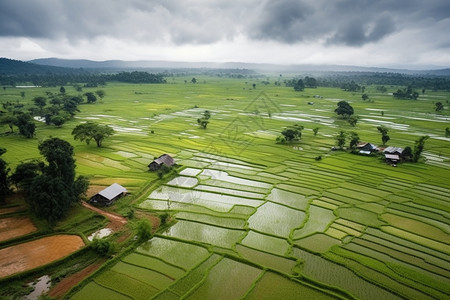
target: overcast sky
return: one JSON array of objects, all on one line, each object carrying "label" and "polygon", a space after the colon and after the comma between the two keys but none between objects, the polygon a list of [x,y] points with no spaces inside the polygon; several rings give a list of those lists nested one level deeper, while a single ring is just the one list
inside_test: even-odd
[{"label": "overcast sky", "polygon": [[101,60],[117,59],[128,60],[214,61],[221,62],[254,62],[284,64],[328,64],[374,66],[409,66],[430,65],[450,67],[450,0],[444,0],[205,0],[0,0],[0,56],[22,60],[49,57]]}]

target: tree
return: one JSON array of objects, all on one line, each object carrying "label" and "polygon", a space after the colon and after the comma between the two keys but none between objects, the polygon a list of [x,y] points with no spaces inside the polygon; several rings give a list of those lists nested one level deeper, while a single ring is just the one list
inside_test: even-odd
[{"label": "tree", "polygon": [[149,220],[144,218],[145,219],[140,220],[137,225],[137,235],[140,241],[146,241],[151,238],[152,234],[152,228],[151,224]]},{"label": "tree", "polygon": [[349,139],[350,137],[349,147],[353,150],[360,141],[359,136],[356,132],[352,132],[351,131]]},{"label": "tree", "polygon": [[75,174],[75,160],[73,157],[74,154],[72,145],[66,141],[58,138],[51,138],[42,142],[37,146],[40,152],[46,159],[48,163],[48,166],[44,168],[44,173],[45,173],[53,177],[57,177],[62,179],[64,183],[68,184],[72,184],[74,180]]},{"label": "tree", "polygon": [[[302,133],[302,129],[303,131],[304,127],[298,124],[294,124],[296,125],[286,127],[281,133],[284,140],[284,141],[291,142],[300,140]],[[276,141],[281,142],[282,142],[280,138]]]},{"label": "tree", "polygon": [[94,93],[102,99],[104,98],[105,94],[104,90],[98,90]]},{"label": "tree", "polygon": [[15,172],[10,177],[11,181],[16,187],[16,188],[24,191],[28,191],[35,177],[41,174],[44,168],[44,163],[40,161],[34,160],[35,161],[20,163],[16,168]]},{"label": "tree", "polygon": [[85,93],[86,99],[87,97],[87,102],[88,104],[95,103],[97,101],[97,97],[93,94],[95,93],[90,92],[86,92],[88,93]]},{"label": "tree", "polygon": [[305,87],[305,85],[302,79],[298,79],[294,86],[294,90],[297,91],[303,91]]},{"label": "tree", "polygon": [[404,160],[409,161],[412,159],[413,155],[412,150],[410,146],[406,146],[401,154],[401,156]]},{"label": "tree", "polygon": [[367,93],[363,93],[365,94],[362,94],[362,100],[365,101],[369,99],[369,97]]},{"label": "tree", "polygon": [[93,138],[96,141],[97,147],[101,147],[103,140],[107,137],[111,136],[115,133],[114,129],[106,125],[101,125],[97,123],[93,122],[88,122],[78,125],[73,129],[72,134],[75,140],[85,141],[88,145]]},{"label": "tree", "polygon": [[65,86],[61,86],[59,92],[60,90],[60,94],[65,94],[66,92],[65,88],[63,87]]},{"label": "tree", "polygon": [[209,120],[211,116],[211,114],[209,110],[205,110],[202,114],[202,117],[197,119],[197,123],[204,129],[206,129],[209,122]]},{"label": "tree", "polygon": [[337,103],[337,107],[335,110],[336,114],[340,115],[345,119],[353,115],[354,111],[352,106],[347,102],[343,100],[342,100]]},{"label": "tree", "polygon": [[377,88],[376,89],[382,93],[386,93],[387,92],[387,88],[383,85],[384,86],[377,86]]},{"label": "tree", "polygon": [[[10,180],[8,176],[8,174],[10,170],[10,168],[8,168],[8,164],[1,157],[0,159],[0,203],[4,202],[5,200],[6,195],[10,193]],[[4,148],[0,148],[0,156],[4,154],[7,150]]]},{"label": "tree", "polygon": [[314,136],[316,136],[319,130],[319,128],[317,127],[313,129]]},{"label": "tree", "polygon": [[34,104],[38,107],[39,107],[39,108],[41,112],[46,105],[46,98],[41,96],[37,96],[39,97],[34,97],[33,100]]},{"label": "tree", "polygon": [[419,158],[420,160],[421,153],[423,152],[425,141],[430,137],[428,136],[423,136],[416,140],[415,143],[413,152],[413,156],[412,158],[414,162],[418,162]]},{"label": "tree", "polygon": [[355,127],[358,121],[358,116],[350,116],[347,120],[349,124],[353,127]]},{"label": "tree", "polygon": [[191,83],[196,84],[197,82],[197,80],[194,76],[191,80]]},{"label": "tree", "polygon": [[317,88],[317,80],[315,78],[306,76],[304,79],[304,81],[305,87],[310,88]]},{"label": "tree", "polygon": [[75,162],[73,148],[69,143],[58,138],[50,138],[40,143],[38,147],[40,152],[45,158],[48,164],[40,163],[36,166],[42,170],[42,173],[36,172],[32,174],[34,177],[29,185],[25,185],[26,200],[30,205],[36,216],[46,219],[50,225],[51,225],[65,216],[67,212],[73,204],[79,201],[80,196],[86,192],[87,186],[86,182],[87,178],[79,177],[75,180]]},{"label": "tree", "polygon": [[34,122],[33,122],[30,114],[26,113],[22,113],[18,115],[17,116],[15,121],[16,123],[15,124],[18,128],[19,129],[19,133],[27,138],[31,138],[34,136],[36,127]]},{"label": "tree", "polygon": [[0,124],[7,124],[9,126],[11,134],[12,132],[13,134],[13,127],[16,123],[17,125],[17,118],[15,116],[11,115],[8,114],[0,118]]},{"label": "tree", "polygon": [[443,104],[440,102],[436,102],[435,105],[435,111],[438,112],[442,111],[444,108]]},{"label": "tree", "polygon": [[51,124],[52,122],[55,126],[60,127],[64,124],[66,120],[65,119],[65,118],[59,115],[55,115],[50,118]]},{"label": "tree", "polygon": [[389,129],[384,126],[378,126],[377,129],[381,134],[383,136],[381,137],[383,146],[385,146],[386,142],[387,142],[391,139],[390,138],[388,134]]},{"label": "tree", "polygon": [[341,130],[335,137],[336,142],[337,146],[341,149],[344,147],[347,135],[347,133]]}]

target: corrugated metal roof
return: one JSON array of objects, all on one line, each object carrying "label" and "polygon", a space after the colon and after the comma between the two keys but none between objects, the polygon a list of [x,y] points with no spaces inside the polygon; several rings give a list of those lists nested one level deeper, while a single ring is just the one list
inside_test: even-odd
[{"label": "corrugated metal roof", "polygon": [[125,188],[120,185],[116,183],[115,183],[110,186],[99,192],[98,194],[109,200],[111,200],[123,193],[126,193],[127,191]]},{"label": "corrugated metal roof", "polygon": [[400,155],[392,154],[385,154],[385,158],[388,159],[394,160],[398,160],[400,159],[399,156]]},{"label": "corrugated metal roof", "polygon": [[385,148],[383,152],[386,153],[401,153],[403,152],[403,148],[399,147],[390,146],[386,148]]},{"label": "corrugated metal roof", "polygon": [[162,155],[153,161],[160,165],[163,163],[168,166],[172,166],[175,162],[173,158],[167,154],[164,154]]}]

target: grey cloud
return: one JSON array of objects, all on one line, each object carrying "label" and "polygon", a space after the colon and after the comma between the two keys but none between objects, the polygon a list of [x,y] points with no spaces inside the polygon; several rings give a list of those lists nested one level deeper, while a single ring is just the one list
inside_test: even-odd
[{"label": "grey cloud", "polygon": [[337,29],[336,33],[330,38],[327,40],[327,44],[342,44],[350,46],[360,46],[372,42],[376,42],[395,31],[395,25],[391,17],[387,16],[383,16],[374,20],[365,20],[359,17],[353,19],[345,25],[340,25]]},{"label": "grey cloud", "polygon": [[0,37],[25,37],[55,39],[65,39],[72,43],[82,40],[104,37],[147,43],[157,41],[163,41],[178,44],[208,44],[223,40],[233,40],[237,35],[242,35],[252,40],[274,41],[284,44],[294,44],[304,42],[317,42],[329,45],[335,44],[356,47],[379,41],[401,30],[413,28],[427,32],[432,32],[434,23],[450,18],[450,2],[446,0],[410,0],[406,1],[392,0],[267,0],[262,3],[258,0],[239,1],[235,0],[130,0],[126,1],[110,0],[0,0]]}]

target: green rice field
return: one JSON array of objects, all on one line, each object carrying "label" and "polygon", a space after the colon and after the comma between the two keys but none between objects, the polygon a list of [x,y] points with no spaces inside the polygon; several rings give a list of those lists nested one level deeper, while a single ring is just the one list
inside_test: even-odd
[{"label": "green rice field", "polygon": [[[390,87],[387,93],[379,93],[374,85],[365,88],[372,101],[362,101],[360,93],[351,93],[332,88],[319,88],[296,92],[289,87],[261,84],[259,79],[235,79],[212,77],[197,77],[197,84],[185,83],[185,77],[173,77],[167,84],[155,85],[110,84],[102,88],[106,94],[103,100],[91,105],[84,104],[75,118],[60,128],[37,124],[37,136],[30,140],[14,135],[2,136],[2,146],[9,150],[2,156],[13,168],[20,162],[39,157],[37,145],[40,140],[51,135],[66,139],[74,146],[78,173],[89,177],[92,185],[105,186],[116,181],[135,193],[151,182],[158,183],[133,207],[138,210],[169,214],[175,222],[129,253],[120,257],[83,283],[69,295],[75,299],[93,299],[101,297],[114,299],[450,299],[450,138],[445,138],[444,131],[450,124],[449,108],[439,115],[434,112],[434,101],[450,101],[450,93],[428,91],[416,100],[397,100],[390,95],[399,87]],[[343,151],[330,151],[335,144],[334,136],[340,130],[357,132],[361,140],[381,146],[381,137],[376,128],[380,124],[389,128],[390,146],[412,147],[419,136],[428,135],[422,159],[417,163],[401,163],[394,167],[375,156],[362,156]],[[104,141],[102,149],[72,139],[70,132],[78,123],[91,120],[114,127],[116,134]],[[178,165],[175,173],[161,180],[146,167],[153,159],[165,153],[172,155]],[[304,126],[300,143],[276,144],[275,139],[284,127],[296,124]],[[360,118],[355,128],[333,114],[339,100],[347,100]],[[207,129],[199,128],[197,120],[205,109],[212,113]],[[25,101],[45,93],[45,88],[28,89]],[[320,131],[314,136],[312,129],[317,127]],[[268,77],[272,83],[277,76]],[[20,94],[18,89],[9,92]]]}]

